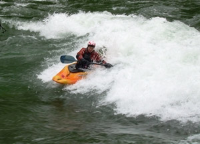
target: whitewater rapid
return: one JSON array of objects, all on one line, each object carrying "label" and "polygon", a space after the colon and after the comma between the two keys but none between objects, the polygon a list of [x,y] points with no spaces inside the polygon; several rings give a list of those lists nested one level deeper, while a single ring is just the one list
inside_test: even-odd
[{"label": "whitewater rapid", "polygon": [[[88,76],[87,79],[82,80],[73,85],[67,86],[63,89],[74,93],[78,93],[83,94],[92,91],[96,93],[101,93],[105,92],[102,99],[99,103],[99,105],[114,103],[116,113],[134,117],[139,115],[152,116],[158,116],[162,121],[173,120],[178,120],[182,122],[190,121],[195,122],[200,122],[200,68],[200,32],[193,28],[179,21],[168,22],[165,18],[156,17],[151,19],[147,19],[141,16],[131,15],[114,15],[107,12],[97,13],[88,13],[80,12],[76,14],[70,15],[64,13],[51,15],[42,21],[32,22],[20,22],[15,25],[19,30],[26,30],[39,33],[39,35],[47,39],[66,39],[71,36],[74,37],[73,46],[67,54],[75,56],[78,50],[86,45],[89,40],[94,40],[97,44],[97,49],[107,47],[106,57],[106,61],[115,65],[112,69],[99,68]],[[64,64],[52,62],[47,69],[43,70],[37,77],[44,82],[51,82],[52,77],[64,67]],[[56,61],[56,57],[50,58]]]}]

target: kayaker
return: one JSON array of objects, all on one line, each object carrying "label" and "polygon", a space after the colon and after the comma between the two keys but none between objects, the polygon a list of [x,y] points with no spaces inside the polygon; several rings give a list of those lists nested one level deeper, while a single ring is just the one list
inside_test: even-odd
[{"label": "kayaker", "polygon": [[96,45],[96,43],[92,41],[89,41],[87,47],[88,48],[83,48],[78,52],[76,56],[77,60],[76,69],[81,68],[86,68],[86,70],[89,66],[91,62],[96,61],[97,63],[101,63],[107,68],[113,67],[112,66],[111,64],[106,62],[106,61],[102,59],[100,55],[96,52],[95,51],[94,49]]}]

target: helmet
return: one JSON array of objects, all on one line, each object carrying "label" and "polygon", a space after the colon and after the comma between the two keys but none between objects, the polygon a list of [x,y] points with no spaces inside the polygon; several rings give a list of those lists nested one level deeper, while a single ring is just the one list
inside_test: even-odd
[{"label": "helmet", "polygon": [[97,44],[93,41],[89,41],[88,44],[88,46],[92,46],[95,47],[96,45]]}]

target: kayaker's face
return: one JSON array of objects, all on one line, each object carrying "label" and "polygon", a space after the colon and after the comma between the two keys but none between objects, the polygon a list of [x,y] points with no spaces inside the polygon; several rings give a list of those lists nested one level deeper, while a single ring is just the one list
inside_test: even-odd
[{"label": "kayaker's face", "polygon": [[96,47],[93,46],[88,46],[88,51],[89,53],[93,52],[94,48]]}]

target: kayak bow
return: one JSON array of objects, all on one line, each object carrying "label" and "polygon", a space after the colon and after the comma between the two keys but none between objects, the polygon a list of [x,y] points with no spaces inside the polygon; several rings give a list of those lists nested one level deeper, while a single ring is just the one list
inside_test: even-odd
[{"label": "kayak bow", "polygon": [[87,72],[82,69],[78,69],[78,70],[75,68],[76,62],[69,64],[64,67],[60,72],[53,77],[53,81],[54,81],[61,84],[73,84],[82,79],[85,78],[88,73],[89,72]]}]

